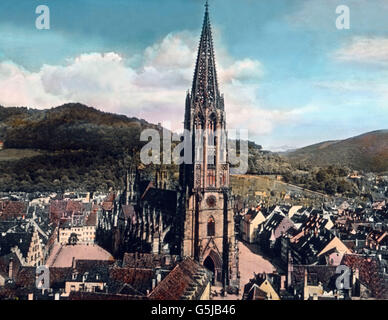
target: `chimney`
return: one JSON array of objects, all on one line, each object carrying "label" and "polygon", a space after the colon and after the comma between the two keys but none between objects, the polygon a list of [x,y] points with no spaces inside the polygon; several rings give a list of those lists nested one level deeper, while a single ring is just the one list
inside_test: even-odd
[{"label": "chimney", "polygon": [[359,278],[359,270],[357,267],[352,274],[352,282],[353,286],[354,286],[356,282]]},{"label": "chimney", "polygon": [[293,263],[291,255],[291,252],[289,252],[288,255],[288,265],[287,272],[288,270],[287,277],[287,287],[290,288],[292,283],[292,277],[293,267]]},{"label": "chimney", "polygon": [[11,279],[13,279],[13,258],[10,258],[9,263],[8,277]]},{"label": "chimney", "polygon": [[305,268],[304,273],[304,287],[307,287],[308,285],[308,281],[307,283],[308,279],[308,273],[307,268]]},{"label": "chimney", "polygon": [[156,286],[156,281],[158,281],[154,278],[153,280],[152,278],[152,291]]},{"label": "chimney", "polygon": [[286,289],[286,281],[287,283],[286,276],[284,275],[282,275],[281,278],[280,290],[283,291]]}]

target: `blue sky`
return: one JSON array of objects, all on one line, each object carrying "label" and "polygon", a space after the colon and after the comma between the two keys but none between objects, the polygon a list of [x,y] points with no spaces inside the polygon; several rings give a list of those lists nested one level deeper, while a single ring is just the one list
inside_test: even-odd
[{"label": "blue sky", "polygon": [[[302,146],[326,140],[342,139],[369,131],[387,128],[388,110],[388,0],[210,0],[210,9],[221,89],[225,94],[227,119],[230,128],[249,129],[250,138],[268,149],[277,150]],[[0,0],[0,104],[6,106],[52,107],[67,102],[81,102],[106,111],[141,117],[154,122],[171,121],[172,128],[179,128],[183,119],[185,92],[190,88],[204,10],[203,0],[49,0]],[[50,8],[51,30],[36,30],[35,25],[35,8],[43,3]],[[350,30],[338,30],[335,26],[337,5],[346,4],[350,10]]]}]

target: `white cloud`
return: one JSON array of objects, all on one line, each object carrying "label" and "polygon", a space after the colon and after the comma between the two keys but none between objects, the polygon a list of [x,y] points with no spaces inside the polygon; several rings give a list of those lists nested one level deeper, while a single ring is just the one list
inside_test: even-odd
[{"label": "white cloud", "polygon": [[333,56],[337,60],[347,62],[353,62],[375,64],[388,64],[388,38],[376,37],[372,38],[364,37],[354,37],[351,42],[342,48],[336,51]]},{"label": "white cloud", "polygon": [[44,108],[59,104],[64,101],[60,98],[52,95],[44,90],[42,83],[42,73],[40,72],[35,73],[30,72],[11,62],[0,62],[0,105],[9,106],[40,106]]},{"label": "white cloud", "polygon": [[147,48],[144,53],[145,61],[145,66],[156,66],[160,69],[170,70],[183,69],[189,68],[193,65],[196,54],[196,50],[191,50],[197,46],[197,40],[193,33],[185,31],[177,33],[170,33],[160,42],[153,45]]},{"label": "white cloud", "polygon": [[262,66],[259,61],[246,58],[247,59],[236,61],[230,66],[224,69],[221,69],[220,75],[220,79],[221,83],[228,83],[232,82],[237,79],[244,81],[245,80],[252,80],[256,81],[260,79],[262,75]]},{"label": "white cloud", "polygon": [[[11,106],[26,106],[38,108],[47,108],[70,102],[80,102],[110,112],[120,113],[139,117],[155,123],[159,122],[170,121],[174,130],[182,126],[186,90],[191,87],[198,43],[198,35],[185,31],[169,34],[159,42],[145,49],[140,67],[130,67],[131,59],[136,60],[137,56],[124,59],[122,55],[114,52],[104,53],[86,53],[67,61],[66,65],[43,65],[38,72],[31,72],[9,61],[0,62],[0,105]],[[225,94],[227,116],[229,128],[245,128],[255,135],[270,133],[276,125],[290,120],[294,121],[304,113],[310,111],[303,108],[289,111],[269,110],[261,108],[257,94],[263,69],[259,61],[251,59],[233,60],[224,47],[216,48],[221,89]]]}]

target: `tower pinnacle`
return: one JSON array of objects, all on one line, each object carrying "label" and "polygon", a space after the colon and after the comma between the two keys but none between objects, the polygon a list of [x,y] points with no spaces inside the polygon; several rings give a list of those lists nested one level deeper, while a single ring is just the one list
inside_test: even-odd
[{"label": "tower pinnacle", "polygon": [[199,46],[193,82],[192,94],[194,101],[204,106],[213,105],[213,107],[218,107],[219,94],[217,77],[213,41],[208,7],[209,7],[208,1],[205,2],[205,13],[201,36]]}]

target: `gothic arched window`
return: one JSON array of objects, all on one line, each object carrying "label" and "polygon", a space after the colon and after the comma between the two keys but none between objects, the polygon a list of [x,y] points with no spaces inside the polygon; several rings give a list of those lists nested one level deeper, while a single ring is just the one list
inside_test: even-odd
[{"label": "gothic arched window", "polygon": [[215,182],[216,177],[215,174],[215,170],[213,169],[208,169],[207,174],[207,183],[209,187],[215,187],[216,185],[216,180]]},{"label": "gothic arched window", "polygon": [[213,217],[210,217],[207,224],[207,235],[210,236],[215,236],[215,221]]}]

